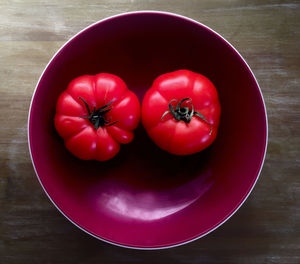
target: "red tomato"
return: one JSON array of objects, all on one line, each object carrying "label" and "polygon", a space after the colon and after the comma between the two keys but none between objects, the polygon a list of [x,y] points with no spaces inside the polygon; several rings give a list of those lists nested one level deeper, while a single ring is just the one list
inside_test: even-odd
[{"label": "red tomato", "polygon": [[140,105],[138,99],[134,93],[129,90],[123,80],[114,75],[105,73],[94,75],[85,75],[74,79],[60,96],[56,106],[55,125],[56,129],[60,136],[64,139],[66,148],[78,158],[86,160],[95,160],[104,161],[113,158],[119,151],[120,147],[120,143],[125,144],[131,142],[134,136],[133,131],[138,126],[140,115]]},{"label": "red tomato", "polygon": [[143,125],[151,139],[162,149],[176,155],[187,155],[199,152],[212,144],[216,137],[219,124],[221,109],[216,88],[210,80],[203,75],[186,70],[180,70],[164,74],[155,79],[152,86],[147,92],[143,100],[142,107],[142,121]]}]

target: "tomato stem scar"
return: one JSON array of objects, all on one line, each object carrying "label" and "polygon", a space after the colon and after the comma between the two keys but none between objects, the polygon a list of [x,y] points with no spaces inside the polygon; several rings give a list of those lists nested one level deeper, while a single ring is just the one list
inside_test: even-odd
[{"label": "tomato stem scar", "polygon": [[97,130],[100,127],[106,127],[111,126],[118,122],[119,120],[112,122],[106,120],[104,115],[110,111],[113,107],[112,105],[109,109],[109,107],[113,102],[115,100],[111,100],[110,102],[103,106],[98,109],[97,110],[94,106],[92,113],[90,110],[90,108],[88,104],[82,97],[78,97],[78,99],[82,100],[87,110],[88,114],[88,116],[84,116],[80,118],[84,118],[87,119],[95,126],[93,127]]},{"label": "tomato stem scar", "polygon": [[[201,113],[194,111],[194,107],[192,103],[192,99],[188,97],[184,98],[178,102],[178,99],[172,99],[169,103],[169,110],[165,111],[161,118],[161,120],[169,113],[171,113],[175,119],[175,120],[179,121],[183,121],[187,123],[189,123],[194,115],[195,115],[201,118],[204,122],[208,124],[210,128],[210,132],[209,135],[211,135],[212,131],[212,127],[210,123],[207,120]],[[188,106],[182,107],[182,106],[183,101],[187,103],[191,106],[189,108]],[[174,101],[179,103],[177,103],[174,107],[172,104]]]}]

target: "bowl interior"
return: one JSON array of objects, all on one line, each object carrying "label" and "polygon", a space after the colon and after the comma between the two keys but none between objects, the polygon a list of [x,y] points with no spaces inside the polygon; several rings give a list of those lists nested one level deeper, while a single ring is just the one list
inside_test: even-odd
[{"label": "bowl interior", "polygon": [[[185,242],[205,234],[212,230],[229,217],[245,199],[251,190],[257,178],[262,165],[266,146],[266,117],[262,97],[254,77],[241,57],[227,42],[206,27],[190,20],[170,14],[145,12],[121,15],[100,22],[83,31],[64,46],[49,64],[39,82],[32,103],[29,122],[29,138],[32,157],[37,174],[45,190],[57,207],[73,222],[95,236],[117,244],[142,248],[170,246]],[[72,79],[83,74],[110,73],[120,76],[142,101],[143,96],[156,76],[178,69],[188,69],[205,75],[214,83],[219,93],[222,110],[221,122],[218,137],[212,146],[199,154],[181,157],[171,155],[157,148],[147,136],[141,124],[136,131],[134,141],[130,144],[121,146],[121,152],[109,162],[81,161],[72,156],[65,148],[62,140],[55,131],[53,120],[57,98]]]}]

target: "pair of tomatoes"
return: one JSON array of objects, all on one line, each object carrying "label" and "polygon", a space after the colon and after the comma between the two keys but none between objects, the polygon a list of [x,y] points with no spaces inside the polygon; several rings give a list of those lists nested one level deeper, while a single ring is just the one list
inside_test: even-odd
[{"label": "pair of tomatoes", "polygon": [[164,74],[155,79],[152,86],[145,94],[141,107],[138,99],[134,93],[128,89],[123,80],[112,74],[102,73],[95,75],[85,75],[74,79],[60,96],[56,105],[55,126],[57,131],[64,140],[66,148],[74,155],[80,159],[105,161],[114,157],[120,151],[120,144],[126,144],[132,141],[134,137],[133,131],[138,125],[141,116],[143,126],[152,140],[162,149],[176,155],[188,155],[201,151],[210,145],[216,138],[221,111],[217,91],[212,82],[203,75],[186,70],[180,70]]}]

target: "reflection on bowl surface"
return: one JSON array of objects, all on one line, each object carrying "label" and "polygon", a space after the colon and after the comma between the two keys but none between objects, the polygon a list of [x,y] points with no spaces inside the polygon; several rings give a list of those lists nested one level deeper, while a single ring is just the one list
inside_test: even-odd
[{"label": "reflection on bowl surface", "polygon": [[128,184],[126,187],[117,180],[106,179],[108,181],[102,181],[91,193],[91,203],[94,201],[98,203],[99,210],[104,210],[110,214],[115,213],[116,217],[131,218],[143,221],[147,221],[158,220],[171,215],[185,208],[201,197],[209,189],[213,182],[207,180],[210,174],[208,173],[200,177],[196,177],[186,183],[183,184],[176,187],[165,188],[161,190],[157,190],[150,188],[146,190],[142,188],[140,189],[135,188]]},{"label": "reflection on bowl surface", "polygon": [[[241,57],[227,42],[214,32],[202,25],[186,18],[171,14],[158,12],[139,12],[121,15],[99,22],[85,30],[72,39],[59,51],[46,68],[39,82],[33,98],[29,119],[29,143],[33,162],[39,179],[46,192],[57,207],[74,223],[94,236],[119,245],[141,248],[154,248],[178,245],[206,234],[226,220],[242,204],[254,185],[261,169],[265,153],[267,136],[267,123],[263,99],[257,83],[249,68]],[[200,153],[190,156],[174,156],[159,149],[147,136],[141,124],[136,131],[134,141],[130,144],[121,146],[121,151],[115,158],[107,162],[85,161],[76,159],[65,149],[62,139],[57,135],[53,123],[57,98],[71,80],[79,75],[106,72],[120,76],[137,95],[140,101],[158,75],[178,69],[188,69],[205,75],[213,82],[219,93],[222,111],[219,133],[216,140],[211,147]]]}]

